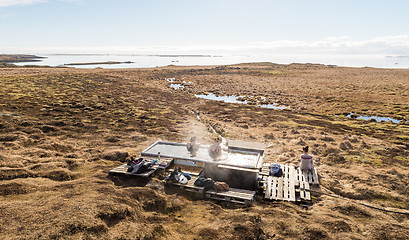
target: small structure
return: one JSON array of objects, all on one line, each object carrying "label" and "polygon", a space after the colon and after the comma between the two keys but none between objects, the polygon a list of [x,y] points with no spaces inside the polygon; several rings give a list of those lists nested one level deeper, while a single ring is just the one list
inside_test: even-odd
[{"label": "small structure", "polygon": [[[271,200],[300,201],[307,200],[311,200],[309,189],[311,184],[318,184],[318,177],[315,170],[309,173],[305,173],[293,166],[285,165],[281,165],[283,172],[283,177],[274,177],[269,175],[269,164],[264,164],[265,152],[265,146],[260,143],[229,140],[227,146],[222,149],[221,156],[215,159],[209,156],[209,145],[200,145],[194,153],[189,152],[186,143],[179,143],[163,141],[157,141],[146,149],[140,153],[140,157],[146,159],[159,159],[159,164],[154,166],[150,172],[134,176],[149,177],[160,168],[170,172],[172,167],[181,167],[183,171],[190,174],[191,178],[186,184],[176,183],[170,183],[185,190],[199,194],[203,197],[212,199],[245,204],[251,204],[257,191],[262,187],[264,199]],[[230,189],[227,191],[219,192],[194,185],[195,181],[199,178],[199,175],[206,178],[210,178],[215,181],[228,183]],[[132,175],[126,171],[127,165],[125,164],[109,172],[111,173]]]},{"label": "small structure", "polygon": [[[205,197],[213,199],[249,204],[254,200],[254,196],[258,187],[258,180],[259,172],[264,162],[265,152],[264,145],[257,143],[248,143],[240,141],[229,141],[227,148],[222,148],[221,156],[215,159],[210,156],[208,150],[210,146],[206,145],[200,145],[194,155],[188,151],[186,143],[178,143],[161,141],[157,141],[141,153],[141,157],[157,157],[159,156],[173,159],[173,164],[177,166],[181,166],[184,170],[188,169],[189,173],[193,178],[186,184],[173,184],[190,191],[206,195]],[[215,181],[226,182],[229,186],[231,190],[224,192],[217,192],[213,190],[209,190],[205,191],[203,187],[198,187],[193,184],[200,172],[204,178],[210,178]]]}]

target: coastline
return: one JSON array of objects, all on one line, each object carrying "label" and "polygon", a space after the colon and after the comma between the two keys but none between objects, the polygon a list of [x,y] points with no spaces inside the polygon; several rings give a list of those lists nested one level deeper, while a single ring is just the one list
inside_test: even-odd
[{"label": "coastline", "polygon": [[46,58],[47,57],[36,56],[36,55],[18,54],[0,54],[0,63],[10,63],[29,62],[39,62]]},{"label": "coastline", "polygon": [[106,61],[104,62],[92,62],[76,63],[71,63],[65,64],[63,65],[69,66],[73,66],[90,65],[102,65],[107,64],[105,65],[122,64],[130,64],[135,62],[129,61],[120,62],[116,61]]}]

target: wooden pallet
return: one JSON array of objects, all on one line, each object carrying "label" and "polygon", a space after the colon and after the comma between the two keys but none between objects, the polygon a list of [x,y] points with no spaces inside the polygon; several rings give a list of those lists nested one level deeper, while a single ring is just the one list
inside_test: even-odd
[{"label": "wooden pallet", "polygon": [[308,172],[305,176],[307,180],[307,182],[311,185],[319,185],[319,180],[318,175],[314,166],[313,170]]},{"label": "wooden pallet", "polygon": [[308,175],[305,171],[301,171],[301,170],[299,167],[297,170],[297,181],[299,182],[299,186],[300,190],[299,189],[300,196],[299,194],[300,200],[311,200],[310,191],[307,191],[310,189],[310,185],[308,181]]},{"label": "wooden pallet", "polygon": [[[254,199],[256,191],[252,191],[241,189],[232,188],[228,191],[222,192],[217,192],[211,189],[211,190],[204,191],[204,187],[199,187],[194,185],[194,183],[198,177],[199,173],[183,171],[189,173],[191,176],[191,180],[189,180],[187,184],[175,183],[169,183],[169,184],[180,187],[186,191],[193,192],[199,194],[203,194],[207,198],[217,200],[225,201],[242,204],[251,205]],[[173,170],[169,169],[165,171],[169,173]]]},{"label": "wooden pallet", "polygon": [[245,190],[243,189],[230,188],[229,191],[217,192],[213,190],[207,190],[205,194],[206,198],[217,200],[225,201],[242,204],[249,205],[251,205],[254,199],[254,197],[256,193],[256,191]]},{"label": "wooden pallet", "polygon": [[157,163],[150,168],[150,170],[143,173],[137,174],[131,174],[131,173],[127,171],[129,166],[126,164],[124,164],[113,169],[109,171],[109,174],[117,174],[130,176],[141,177],[149,177],[155,172],[159,169],[167,169],[173,162],[173,160],[169,159],[165,159],[167,160],[161,160],[160,163]]},{"label": "wooden pallet", "polygon": [[119,174],[131,176],[142,177],[149,177],[158,169],[158,165],[154,165],[149,171],[143,173],[137,174],[132,174],[129,172],[127,172],[128,167],[130,167],[126,164],[124,164],[116,168],[109,171],[109,174]]},{"label": "wooden pallet", "polygon": [[191,175],[191,179],[189,180],[187,184],[175,183],[168,183],[175,186],[176,186],[187,191],[200,194],[204,194],[204,187],[199,187],[195,185],[194,184],[198,177],[199,176],[195,175],[197,176],[190,174]]},{"label": "wooden pallet", "polygon": [[311,201],[310,185],[315,184],[319,184],[317,174],[315,169],[311,172],[307,172],[303,171],[299,168],[295,168],[294,166],[287,165],[281,165],[283,173],[283,177],[275,177],[267,175],[266,174],[268,170],[268,164],[265,164],[260,172],[261,172],[261,182],[264,188],[264,199],[272,200],[293,201]]},{"label": "wooden pallet", "polygon": [[[315,167],[314,166],[313,170],[308,172],[305,176],[306,181],[311,185],[319,185],[319,180],[317,172]],[[269,168],[270,164],[269,163],[265,163],[262,168],[259,174],[259,175],[263,177],[265,176],[269,176]],[[281,167],[285,166],[286,165],[281,165]],[[298,167],[297,169],[299,169]],[[298,172],[297,173],[298,175]]]},{"label": "wooden pallet", "polygon": [[282,165],[283,175],[282,177],[278,177],[268,176],[264,183],[265,187],[264,198],[266,199],[275,200],[292,201],[296,201],[296,193],[295,189],[296,181],[296,175],[294,167],[286,165]]}]

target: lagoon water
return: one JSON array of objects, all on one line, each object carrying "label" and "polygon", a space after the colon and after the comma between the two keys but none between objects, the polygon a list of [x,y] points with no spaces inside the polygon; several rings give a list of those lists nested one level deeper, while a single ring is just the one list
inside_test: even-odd
[{"label": "lagoon water", "polygon": [[130,61],[133,63],[121,64],[77,65],[69,67],[82,68],[134,68],[157,67],[171,65],[183,66],[204,65],[224,65],[255,62],[270,62],[282,64],[297,63],[318,63],[328,65],[334,65],[352,67],[360,67],[397,68],[409,68],[409,57],[389,57],[382,55],[331,55],[327,54],[315,55],[304,55],[290,54],[282,55],[247,54],[203,55],[143,55],[121,54],[34,54],[38,56],[46,57],[39,62],[17,63],[17,65],[36,65],[63,66],[64,64],[77,63],[102,62],[110,61],[123,62]]}]

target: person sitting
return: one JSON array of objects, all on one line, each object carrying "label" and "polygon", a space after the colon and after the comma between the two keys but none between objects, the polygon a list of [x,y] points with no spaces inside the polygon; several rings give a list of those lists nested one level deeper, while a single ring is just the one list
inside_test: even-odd
[{"label": "person sitting", "polygon": [[187,150],[191,153],[192,157],[195,157],[200,145],[201,144],[196,143],[196,138],[194,135],[187,144]]},{"label": "person sitting", "polygon": [[300,167],[302,171],[312,171],[314,169],[313,162],[313,158],[312,156],[308,154],[309,148],[310,147],[307,146],[303,147],[303,149],[304,154],[300,156],[302,157],[301,158]]},{"label": "person sitting", "polygon": [[213,143],[210,147],[209,149],[209,153],[210,157],[214,158],[214,159],[218,158],[221,155],[222,151],[221,153],[221,148],[220,144],[221,142],[219,138],[215,138]]},{"label": "person sitting", "polygon": [[190,174],[186,173],[183,173],[180,167],[179,168],[175,167],[173,171],[169,173],[165,180],[168,183],[176,183],[187,184],[188,182],[191,178]]}]

